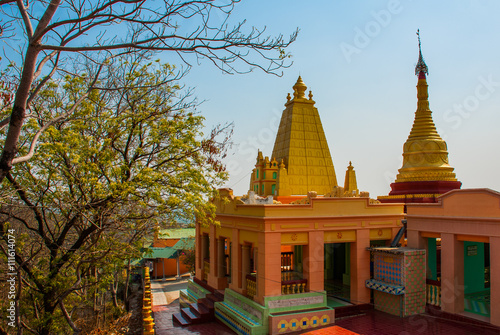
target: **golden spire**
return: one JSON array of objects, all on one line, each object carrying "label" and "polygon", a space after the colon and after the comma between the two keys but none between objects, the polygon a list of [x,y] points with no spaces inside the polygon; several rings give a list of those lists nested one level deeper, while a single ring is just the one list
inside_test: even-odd
[{"label": "golden spire", "polygon": [[358,195],[359,191],[357,187],[357,184],[356,175],[353,167],[351,161],[350,161],[346,172],[344,184],[344,192],[349,194],[352,195]]},{"label": "golden spire", "polygon": [[432,113],[429,107],[428,94],[428,87],[425,74],[428,73],[428,69],[422,57],[419,32],[417,31],[419,42],[419,57],[415,71],[418,76],[417,93],[417,108],[413,125],[408,138],[404,145],[403,156],[403,165],[399,172],[396,179],[396,183],[400,182],[417,181],[457,181],[453,169],[448,163],[448,155],[446,142],[440,137],[438,133],[432,117]]},{"label": "golden spire", "polygon": [[423,58],[421,50],[421,42],[420,38],[419,29],[417,29],[417,33],[419,46],[419,58],[416,65],[415,70],[415,75],[419,75],[421,71],[422,72],[428,75],[428,68]]}]

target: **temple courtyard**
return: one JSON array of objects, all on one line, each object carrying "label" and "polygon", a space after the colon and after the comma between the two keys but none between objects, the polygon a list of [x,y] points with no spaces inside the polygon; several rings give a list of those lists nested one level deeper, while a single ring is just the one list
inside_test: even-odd
[{"label": "temple courtyard", "polygon": [[[351,335],[355,334],[372,335],[384,335],[445,334],[468,335],[480,334],[485,335],[500,335],[500,330],[490,325],[480,323],[472,324],[468,321],[443,319],[439,316],[439,312],[429,313],[402,318],[372,309],[364,310],[358,315],[340,318],[335,320],[335,325],[315,330],[300,331],[294,334],[323,335]],[[165,280],[152,280],[153,308],[156,335],[230,335],[237,334],[220,322],[211,322],[183,327],[175,327],[172,321],[173,314],[180,313],[179,296],[180,289],[187,289],[188,280],[184,278],[178,281],[173,278]]]}]

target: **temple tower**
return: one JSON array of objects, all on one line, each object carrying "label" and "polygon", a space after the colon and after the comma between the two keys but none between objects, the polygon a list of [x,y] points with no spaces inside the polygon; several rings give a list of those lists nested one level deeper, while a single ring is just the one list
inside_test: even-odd
[{"label": "temple tower", "polygon": [[334,167],[318,111],[314,106],[315,102],[311,91],[306,99],[305,92],[307,88],[300,75],[294,87],[293,100],[288,94],[286,108],[283,112],[275,142],[272,155],[278,162],[283,161],[287,170],[288,190],[281,188],[278,184],[279,195],[304,195],[311,191],[315,191],[319,194],[324,194],[330,191],[337,183]]},{"label": "temple tower", "polygon": [[350,161],[346,172],[344,184],[344,192],[352,196],[358,196],[359,194],[359,190],[357,187],[357,181],[355,171],[351,161]]},{"label": "temple tower", "polygon": [[[263,196],[271,195],[280,196],[305,195],[311,191],[315,191],[319,195],[323,195],[332,190],[337,184],[336,176],[332,160],[317,108],[315,108],[311,90],[306,98],[305,94],[307,87],[300,76],[293,87],[294,91],[293,98],[288,94],[275,142],[271,159],[258,156],[256,167],[253,172],[250,183],[250,189]],[[272,171],[272,175],[266,171],[265,179],[262,168]]]},{"label": "temple tower", "polygon": [[441,138],[436,129],[429,106],[428,95],[428,87],[426,77],[428,73],[428,68],[423,59],[421,50],[420,37],[419,38],[419,56],[414,75],[418,75],[417,94],[417,108],[413,125],[408,138],[403,147],[403,165],[400,169],[395,181],[391,186],[391,191],[388,196],[377,197],[382,202],[402,202],[406,203],[419,202],[435,202],[436,197],[451,190],[460,188],[462,183],[457,180],[454,172],[454,168],[449,165],[447,146],[445,141]]}]

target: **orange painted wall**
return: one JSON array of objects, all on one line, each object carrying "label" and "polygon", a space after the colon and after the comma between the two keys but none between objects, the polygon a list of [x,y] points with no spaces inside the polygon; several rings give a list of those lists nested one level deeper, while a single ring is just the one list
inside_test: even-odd
[{"label": "orange painted wall", "polygon": [[[164,264],[165,273],[165,277],[173,276],[177,276],[177,270],[176,259],[158,259],[154,264],[153,278],[163,278],[163,262]],[[180,264],[180,274],[183,274],[190,271],[188,269],[183,263],[183,258],[181,255]]]}]

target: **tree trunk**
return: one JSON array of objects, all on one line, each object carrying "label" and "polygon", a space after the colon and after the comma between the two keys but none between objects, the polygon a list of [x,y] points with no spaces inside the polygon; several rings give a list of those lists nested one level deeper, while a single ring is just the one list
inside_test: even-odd
[{"label": "tree trunk", "polygon": [[113,305],[115,308],[119,308],[117,300],[118,281],[118,273],[119,272],[115,271],[113,283],[112,281],[111,286],[111,290]]},{"label": "tree trunk", "polygon": [[55,309],[56,306],[51,304],[54,295],[53,292],[43,293],[43,303],[44,307],[42,324],[40,327],[39,335],[50,335],[51,333],[52,326],[53,320],[53,313]]},{"label": "tree trunk", "polygon": [[34,73],[36,68],[36,62],[39,52],[39,47],[31,46],[27,48],[21,79],[16,94],[7,133],[0,158],[0,184],[12,168],[12,161],[16,155],[18,142],[26,115],[26,106],[29,94],[34,77]]},{"label": "tree trunk", "polygon": [[129,299],[128,293],[130,281],[131,264],[131,260],[129,258],[126,270],[125,290],[124,294],[124,298],[125,304],[127,307],[127,312],[129,309],[129,303],[128,299]]},{"label": "tree trunk", "polygon": [[18,328],[17,335],[23,335],[23,328],[21,323],[20,310],[20,304],[22,288],[22,285],[21,272],[19,268],[18,273],[18,288],[16,300],[15,299],[16,317],[15,315],[17,330]]}]

